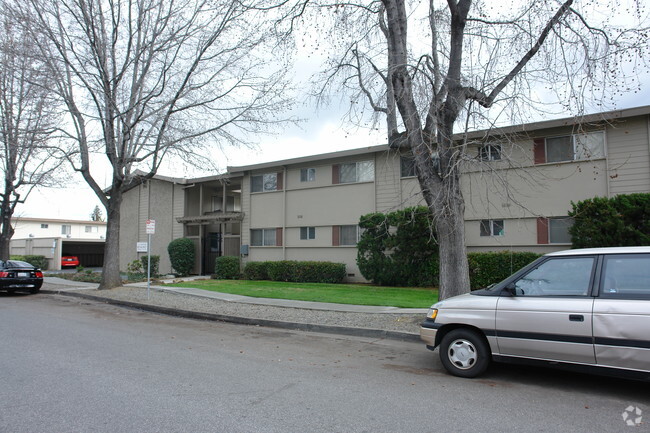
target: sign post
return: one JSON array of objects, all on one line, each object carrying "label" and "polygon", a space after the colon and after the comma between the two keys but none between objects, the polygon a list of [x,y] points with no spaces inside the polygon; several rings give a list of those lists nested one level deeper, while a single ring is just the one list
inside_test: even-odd
[{"label": "sign post", "polygon": [[147,297],[149,301],[150,295],[150,290],[151,268],[151,237],[155,232],[155,220],[149,219],[146,222],[146,233],[148,236],[147,255],[148,259],[147,274]]}]

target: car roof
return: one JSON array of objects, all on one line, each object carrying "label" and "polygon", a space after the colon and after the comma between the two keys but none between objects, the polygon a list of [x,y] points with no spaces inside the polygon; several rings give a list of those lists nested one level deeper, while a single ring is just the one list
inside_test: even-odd
[{"label": "car roof", "polygon": [[545,256],[562,256],[585,255],[621,254],[645,253],[650,254],[650,246],[636,246],[634,247],[617,247],[597,248],[577,249],[558,251],[545,254]]}]

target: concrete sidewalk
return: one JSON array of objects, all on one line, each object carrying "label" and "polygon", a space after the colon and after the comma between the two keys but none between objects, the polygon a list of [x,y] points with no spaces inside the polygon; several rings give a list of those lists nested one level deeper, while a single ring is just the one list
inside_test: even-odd
[{"label": "concrete sidewalk", "polygon": [[419,323],[423,320],[428,309],[415,309],[388,307],[365,306],[250,297],[207,291],[201,289],[153,285],[147,291],[147,283],[133,283],[109,291],[97,291],[97,284],[75,282],[55,277],[46,277],[42,292],[78,297],[164,314],[203,320],[212,320],[251,325],[273,327],[376,338],[387,338],[411,341],[419,341]]}]

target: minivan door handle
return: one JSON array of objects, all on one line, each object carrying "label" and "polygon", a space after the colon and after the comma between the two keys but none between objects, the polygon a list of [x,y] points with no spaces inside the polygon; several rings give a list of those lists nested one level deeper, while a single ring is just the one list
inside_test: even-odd
[{"label": "minivan door handle", "polygon": [[579,314],[573,314],[569,315],[569,321],[580,322],[584,322],[584,316]]}]

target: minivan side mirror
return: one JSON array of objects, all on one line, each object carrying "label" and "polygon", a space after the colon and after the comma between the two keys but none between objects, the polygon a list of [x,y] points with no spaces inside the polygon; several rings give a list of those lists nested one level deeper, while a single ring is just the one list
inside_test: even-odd
[{"label": "minivan side mirror", "polygon": [[514,282],[512,283],[510,283],[504,287],[504,291],[510,295],[511,296],[516,296],[516,287]]}]

